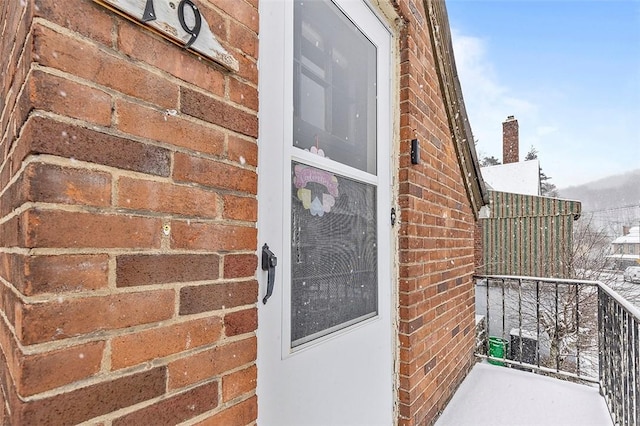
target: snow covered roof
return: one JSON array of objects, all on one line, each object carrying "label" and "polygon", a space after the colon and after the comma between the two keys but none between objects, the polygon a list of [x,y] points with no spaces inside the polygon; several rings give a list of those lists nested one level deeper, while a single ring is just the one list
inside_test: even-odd
[{"label": "snow covered roof", "polygon": [[630,227],[629,233],[623,236],[616,238],[613,242],[613,244],[640,244],[640,226]]},{"label": "snow covered roof", "polygon": [[605,256],[607,258],[622,260],[640,260],[640,255],[628,254],[613,254]]},{"label": "snow covered roof", "polygon": [[540,195],[539,159],[532,160],[485,167],[481,168],[481,174],[486,184],[492,189],[497,191],[536,196]]}]

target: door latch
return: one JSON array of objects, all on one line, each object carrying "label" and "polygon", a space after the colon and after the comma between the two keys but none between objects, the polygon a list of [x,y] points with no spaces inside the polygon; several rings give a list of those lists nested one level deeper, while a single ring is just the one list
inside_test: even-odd
[{"label": "door latch", "polygon": [[266,294],[263,299],[263,304],[266,304],[268,299],[272,296],[275,279],[275,269],[277,265],[277,258],[273,252],[269,248],[267,244],[265,243],[262,248],[262,260],[261,265],[263,270],[268,271],[267,280],[267,290]]}]

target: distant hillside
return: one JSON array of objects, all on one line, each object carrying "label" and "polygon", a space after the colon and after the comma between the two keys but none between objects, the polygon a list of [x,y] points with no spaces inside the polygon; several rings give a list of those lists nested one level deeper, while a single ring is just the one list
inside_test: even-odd
[{"label": "distant hillside", "polygon": [[582,208],[583,212],[590,212],[613,208],[640,204],[640,169],[623,174],[612,176],[578,186],[574,186],[559,190],[559,194],[561,198],[574,199],[582,202]]}]

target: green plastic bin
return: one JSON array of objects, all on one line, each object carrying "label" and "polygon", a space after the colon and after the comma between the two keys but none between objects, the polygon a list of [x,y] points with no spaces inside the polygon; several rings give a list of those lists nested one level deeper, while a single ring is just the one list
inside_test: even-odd
[{"label": "green plastic bin", "polygon": [[[501,338],[495,337],[489,337],[489,356],[496,358],[505,358],[508,344],[507,340]],[[489,359],[488,362],[494,365],[504,366],[505,363]]]}]

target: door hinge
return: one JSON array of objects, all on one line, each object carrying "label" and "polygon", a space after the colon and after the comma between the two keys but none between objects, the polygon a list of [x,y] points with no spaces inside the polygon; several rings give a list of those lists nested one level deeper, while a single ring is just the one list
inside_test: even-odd
[{"label": "door hinge", "polygon": [[396,221],[396,211],[394,207],[392,207],[391,210],[391,225],[394,226]]}]

